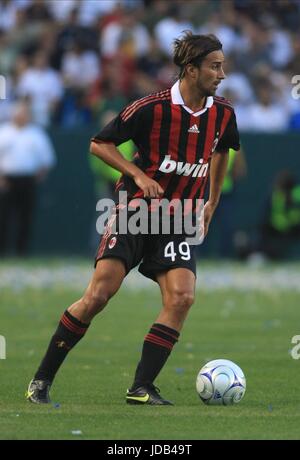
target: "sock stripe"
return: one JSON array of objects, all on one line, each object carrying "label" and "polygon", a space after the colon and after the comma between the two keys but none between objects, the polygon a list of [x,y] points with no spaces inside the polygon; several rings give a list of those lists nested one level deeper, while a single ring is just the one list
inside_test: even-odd
[{"label": "sock stripe", "polygon": [[145,338],[145,342],[146,341],[158,344],[162,346],[171,350],[173,348],[174,344],[154,334],[148,333]]},{"label": "sock stripe", "polygon": [[145,340],[146,343],[151,343],[156,345],[162,348],[163,348],[167,349],[171,351],[173,347],[173,345],[169,345],[169,344],[167,345],[160,342],[160,341],[153,338]]},{"label": "sock stripe", "polygon": [[64,315],[74,324],[79,327],[86,328],[88,328],[90,324],[83,323],[75,317],[67,310],[65,310]]},{"label": "sock stripe", "polygon": [[[170,333],[171,332],[167,332],[167,331],[156,326],[152,326],[151,329],[152,331],[153,329],[158,331],[171,337],[177,342],[178,341],[179,333],[176,337],[175,335]],[[175,329],[174,332],[176,332]]]},{"label": "sock stripe", "polygon": [[61,323],[69,330],[74,333],[78,335],[84,335],[87,329],[88,328],[83,328],[76,325],[69,320],[65,314],[64,314],[61,319]]},{"label": "sock stripe", "polygon": [[176,330],[165,325],[161,323],[154,323],[153,326],[159,327],[161,329],[166,332],[172,333],[173,334],[177,337],[179,337],[180,333]]},{"label": "sock stripe", "polygon": [[151,331],[147,334],[146,339],[149,338],[155,338],[159,340],[163,343],[170,345],[173,347],[174,346],[174,342],[158,335],[156,334],[152,334]]},{"label": "sock stripe", "polygon": [[66,320],[66,318],[62,318],[61,320],[61,324],[67,329],[71,332],[77,335],[84,335],[85,331],[86,330],[79,330],[81,329],[75,326],[71,323]]}]

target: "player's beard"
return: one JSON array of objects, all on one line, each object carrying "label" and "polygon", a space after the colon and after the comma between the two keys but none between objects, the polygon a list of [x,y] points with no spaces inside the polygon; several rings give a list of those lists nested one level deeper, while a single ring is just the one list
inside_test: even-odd
[{"label": "player's beard", "polygon": [[213,83],[211,89],[207,92],[211,93],[206,95],[208,96],[214,96],[218,90],[220,83],[217,84],[217,85]]},{"label": "player's beard", "polygon": [[210,85],[211,86],[205,86],[200,83],[202,82],[199,82],[198,87],[199,92],[205,97],[213,96],[215,95],[217,90],[219,86],[220,85],[216,86],[213,81]]}]

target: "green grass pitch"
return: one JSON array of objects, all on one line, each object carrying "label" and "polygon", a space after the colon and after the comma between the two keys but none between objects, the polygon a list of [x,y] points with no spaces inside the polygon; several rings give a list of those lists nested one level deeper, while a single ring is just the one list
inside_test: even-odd
[{"label": "green grass pitch", "polygon": [[[146,289],[129,290],[125,287],[113,298],[103,314],[97,317],[84,340],[71,352],[58,374],[51,393],[54,404],[49,406],[36,406],[27,402],[24,395],[29,381],[37,367],[63,310],[83,293],[81,289],[51,285],[47,287],[19,287],[17,274],[14,288],[2,286],[0,294],[0,334],[6,338],[7,358],[0,361],[0,439],[86,439],[139,440],[256,439],[300,439],[300,401],[299,384],[300,360],[291,359],[291,337],[300,334],[299,309],[299,293],[294,290],[274,290],[198,289],[195,302],[178,344],[157,381],[163,395],[175,403],[173,407],[129,406],[124,403],[125,391],[130,384],[139,357],[143,338],[159,311],[160,295],[155,283]],[[198,397],[195,390],[196,374],[206,361],[218,358],[230,359],[240,365],[246,375],[247,387],[245,397],[238,405],[227,407],[205,406]]]}]

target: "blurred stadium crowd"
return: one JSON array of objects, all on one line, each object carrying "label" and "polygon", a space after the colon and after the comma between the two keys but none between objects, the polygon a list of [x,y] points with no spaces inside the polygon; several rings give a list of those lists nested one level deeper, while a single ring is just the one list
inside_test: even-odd
[{"label": "blurred stadium crowd", "polygon": [[52,124],[69,127],[94,123],[103,124],[107,115],[121,110],[126,103],[145,94],[168,87],[176,78],[176,69],[172,63],[172,40],[187,28],[197,33],[215,33],[222,42],[227,61],[226,66],[228,77],[222,84],[219,93],[232,101],[235,107],[240,130],[247,131],[281,132],[300,129],[300,101],[291,97],[292,77],[300,74],[300,0],[186,0],[180,1],[150,0],[0,0],[0,74],[6,77],[6,100],[1,102],[0,123],[10,118],[14,101],[23,97],[31,102],[33,121],[46,127]]}]

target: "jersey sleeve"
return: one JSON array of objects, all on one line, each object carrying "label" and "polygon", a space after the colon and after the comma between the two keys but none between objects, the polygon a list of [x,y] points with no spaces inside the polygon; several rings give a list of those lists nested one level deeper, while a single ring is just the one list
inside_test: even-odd
[{"label": "jersey sleeve", "polygon": [[220,152],[229,150],[231,148],[237,151],[240,149],[240,145],[239,134],[236,121],[236,117],[234,111],[232,111],[232,113],[228,123],[223,134],[218,143],[215,150]]},{"label": "jersey sleeve", "polygon": [[138,111],[134,113],[130,116],[126,116],[126,107],[122,112],[109,123],[97,134],[92,139],[92,141],[96,142],[108,142],[113,143],[117,146],[131,139],[131,140],[135,141],[137,131],[138,119]]}]

